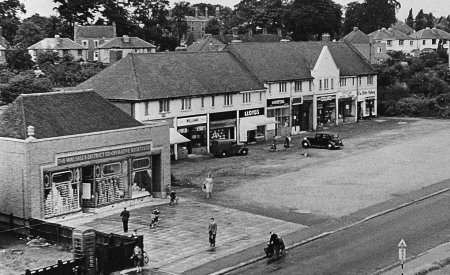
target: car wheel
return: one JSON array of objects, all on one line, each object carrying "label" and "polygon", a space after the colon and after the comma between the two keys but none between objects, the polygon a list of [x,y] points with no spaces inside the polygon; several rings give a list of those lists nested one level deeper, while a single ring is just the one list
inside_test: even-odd
[{"label": "car wheel", "polygon": [[248,155],[248,149],[242,149],[241,151],[241,155]]},{"label": "car wheel", "polygon": [[221,157],[224,158],[228,157],[228,152],[224,150],[224,151],[221,152]]},{"label": "car wheel", "polygon": [[334,148],[334,146],[330,143],[328,143],[327,146],[328,150],[329,148],[330,150]]},{"label": "car wheel", "polygon": [[310,147],[309,143],[305,141],[303,143],[302,141],[302,146],[303,148],[307,148]]}]

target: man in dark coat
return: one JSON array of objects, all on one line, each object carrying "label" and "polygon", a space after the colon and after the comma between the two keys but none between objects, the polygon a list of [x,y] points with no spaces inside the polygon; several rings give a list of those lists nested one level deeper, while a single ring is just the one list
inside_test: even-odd
[{"label": "man in dark coat", "polygon": [[123,227],[124,232],[127,233],[128,231],[128,222],[130,215],[129,211],[127,211],[126,206],[122,212],[121,212],[120,216],[122,217]]}]

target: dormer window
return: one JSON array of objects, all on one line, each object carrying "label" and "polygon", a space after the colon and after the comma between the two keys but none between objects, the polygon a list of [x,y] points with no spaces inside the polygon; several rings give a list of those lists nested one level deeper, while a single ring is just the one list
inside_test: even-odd
[{"label": "dormer window", "polygon": [[82,46],[84,47],[88,47],[89,43],[89,41],[87,40],[82,40]]}]

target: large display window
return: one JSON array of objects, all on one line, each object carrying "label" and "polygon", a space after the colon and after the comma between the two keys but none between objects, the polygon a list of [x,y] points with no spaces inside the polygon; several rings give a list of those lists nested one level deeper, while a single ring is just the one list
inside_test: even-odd
[{"label": "large display window", "polygon": [[152,169],[151,161],[150,157],[145,157],[132,160],[132,197],[137,197],[145,195],[152,194],[153,190],[152,189],[152,179],[151,175]]},{"label": "large display window", "polygon": [[43,182],[44,184],[44,217],[50,217],[65,214],[81,210],[80,201],[80,185],[81,181],[80,172],[80,168],[73,169],[54,172],[44,172]]}]

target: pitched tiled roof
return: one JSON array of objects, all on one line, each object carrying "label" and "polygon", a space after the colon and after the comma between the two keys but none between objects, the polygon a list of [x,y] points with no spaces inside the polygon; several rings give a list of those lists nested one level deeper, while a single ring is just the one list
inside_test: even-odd
[{"label": "pitched tiled roof", "polygon": [[[279,42],[283,38],[275,34],[254,34],[250,36],[247,34],[239,34],[237,41],[238,40],[239,40],[243,42]],[[222,41],[227,44],[230,44],[233,40],[237,40],[236,39],[233,35],[234,34],[226,34],[221,37],[222,36],[215,36],[216,38],[221,40]]]},{"label": "pitched tiled roof", "polygon": [[115,28],[114,26],[80,26],[76,25],[74,33],[75,39],[78,38],[112,38],[116,37]]},{"label": "pitched tiled roof", "polygon": [[408,35],[409,35],[415,32],[415,30],[401,21],[397,21],[396,23],[391,25],[392,28],[402,32]]},{"label": "pitched tiled roof", "polygon": [[85,89],[92,88],[105,98],[119,100],[142,100],[168,98],[176,98],[186,96],[204,95],[264,89],[264,85],[255,78],[235,57],[228,52],[164,52],[166,53],[142,54],[130,54],[81,84],[77,88]]},{"label": "pitched tiled roof", "polygon": [[371,42],[371,40],[369,36],[357,28],[354,28],[353,30],[340,40],[342,41],[346,41],[353,44],[367,44]]},{"label": "pitched tiled roof", "polygon": [[125,42],[125,38],[123,37],[116,37],[104,43],[97,48],[101,49],[105,49],[118,48],[124,49],[129,48],[156,48],[156,46],[141,39],[137,37],[128,37],[128,42]]},{"label": "pitched tiled roof", "polygon": [[190,45],[187,48],[188,53],[189,52],[210,51],[214,49],[210,49],[210,45],[212,42],[212,45],[217,44],[218,46],[218,50],[222,50],[226,45],[220,40],[214,37],[210,34],[206,34],[201,38],[194,42]]},{"label": "pitched tiled roof", "polygon": [[34,137],[38,139],[78,134],[142,126],[142,124],[134,119],[107,100],[103,98],[93,91],[77,91],[69,92],[65,91],[40,94],[22,94],[0,114],[0,136],[14,138],[23,139],[27,139],[27,126],[34,126],[35,130]]},{"label": "pitched tiled roof", "polygon": [[29,47],[28,46],[28,50],[45,50],[49,49],[62,50],[71,50],[75,49],[76,50],[81,49],[79,50],[86,49],[84,47],[76,43],[72,40],[67,38],[46,38],[42,40]]},{"label": "pitched tiled roof", "polygon": [[448,33],[440,29],[435,28],[431,29],[430,28],[426,28],[416,32],[410,35],[411,38],[418,39],[450,39],[450,33]]},{"label": "pitched tiled roof", "polygon": [[312,79],[311,72],[324,46],[328,47],[339,69],[342,76],[349,76],[369,74],[373,74],[374,70],[355,48],[344,42],[324,42],[288,42],[266,43],[240,43],[228,45],[225,49],[230,51],[234,54],[255,73],[261,81],[273,81],[303,79]]},{"label": "pitched tiled roof", "polygon": [[398,30],[392,28],[386,29],[387,28],[383,28],[369,34],[370,37],[375,40],[410,40],[411,38],[406,34]]}]

